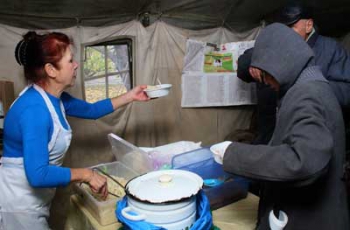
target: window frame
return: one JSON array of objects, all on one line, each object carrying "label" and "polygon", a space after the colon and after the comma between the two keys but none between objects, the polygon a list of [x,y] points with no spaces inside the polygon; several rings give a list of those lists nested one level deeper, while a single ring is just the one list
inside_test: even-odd
[{"label": "window frame", "polygon": [[[119,45],[117,44],[123,45],[128,44],[129,65],[130,85],[130,89],[127,89],[127,91],[131,90],[135,85],[135,77],[136,63],[135,59],[136,55],[136,48],[135,37],[133,36],[118,36],[110,38],[96,41],[87,43],[85,43],[81,44],[81,57],[82,57],[80,62],[81,70],[81,80],[83,99],[86,100],[86,96],[85,83],[86,81],[84,73],[84,65],[86,58],[86,53],[85,48],[95,46],[96,46]],[[106,92],[108,92],[108,76],[106,71],[105,70],[104,79],[105,77],[105,82]],[[99,76],[91,78],[91,79],[100,78],[103,76],[97,77]],[[117,73],[122,73],[126,71],[121,71]],[[107,98],[111,98],[109,96],[109,94]],[[105,63],[106,65],[106,60]]]}]

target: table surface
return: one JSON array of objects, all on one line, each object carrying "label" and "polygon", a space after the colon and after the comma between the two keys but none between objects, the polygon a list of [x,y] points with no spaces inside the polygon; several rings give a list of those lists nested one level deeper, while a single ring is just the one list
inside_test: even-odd
[{"label": "table surface", "polygon": [[[213,216],[214,225],[218,227],[222,230],[252,230],[255,228],[259,198],[249,192],[246,198],[221,208],[217,209],[212,212]],[[91,229],[98,230],[116,230],[122,226],[119,222],[115,223],[105,226],[100,225],[97,221],[82,204],[80,198],[76,195],[72,195],[71,198],[69,211],[66,222],[65,226],[65,230]]]}]

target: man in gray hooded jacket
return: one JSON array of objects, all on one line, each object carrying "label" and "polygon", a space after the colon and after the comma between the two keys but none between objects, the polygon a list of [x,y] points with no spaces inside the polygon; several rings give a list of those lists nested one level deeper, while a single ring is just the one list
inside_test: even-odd
[{"label": "man in gray hooded jacket", "polygon": [[[313,50],[315,54],[315,63],[319,65],[324,76],[327,79],[340,104],[349,115],[350,99],[350,59],[349,52],[335,40],[329,37],[325,37],[318,34],[314,27],[314,23],[312,9],[308,8],[297,2],[291,1],[282,9],[277,19],[277,21],[286,25],[291,28],[305,40]],[[257,135],[252,143],[257,144],[266,144],[271,138],[275,123],[276,93],[261,83],[259,70],[254,68],[247,69],[245,65],[250,64],[251,55],[254,48],[245,51],[245,53],[239,57],[238,62],[237,77],[246,82],[257,82],[257,92],[258,96],[257,111]]]},{"label": "man in gray hooded jacket", "polygon": [[272,210],[277,211],[281,210],[288,215],[288,222],[284,229],[315,229],[319,230],[340,229],[349,229],[349,225],[345,185],[342,179],[345,156],[345,138],[343,121],[339,104],[327,81],[323,76],[319,67],[315,65],[314,54],[312,50],[302,38],[291,29],[282,24],[274,23],[263,29],[256,41],[252,59],[251,66],[261,69],[265,76],[263,81],[277,91],[279,95],[278,111],[276,125],[269,145],[252,145],[235,142],[228,146],[223,156],[223,166],[225,171],[257,180],[262,181],[258,220],[258,229],[269,229],[269,216]]}]

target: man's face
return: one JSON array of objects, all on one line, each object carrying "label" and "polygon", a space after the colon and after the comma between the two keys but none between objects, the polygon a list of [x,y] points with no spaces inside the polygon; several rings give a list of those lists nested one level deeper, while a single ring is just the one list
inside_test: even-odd
[{"label": "man's face", "polygon": [[262,84],[263,82],[265,85],[269,85],[271,89],[272,89],[277,92],[279,91],[280,87],[280,85],[276,79],[268,73],[262,70],[261,73]]},{"label": "man's face", "polygon": [[296,32],[305,40],[307,39],[309,35],[312,31],[313,27],[313,20],[311,19],[301,19],[295,23],[290,27]]}]

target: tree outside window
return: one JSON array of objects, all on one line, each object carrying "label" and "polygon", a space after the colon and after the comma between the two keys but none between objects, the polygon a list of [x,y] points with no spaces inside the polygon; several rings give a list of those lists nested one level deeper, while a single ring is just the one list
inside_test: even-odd
[{"label": "tree outside window", "polygon": [[92,45],[84,46],[84,67],[83,71],[84,77],[84,86],[85,100],[92,103],[102,99],[115,97],[120,95],[131,89],[132,83],[132,39],[119,39],[112,41]]}]

